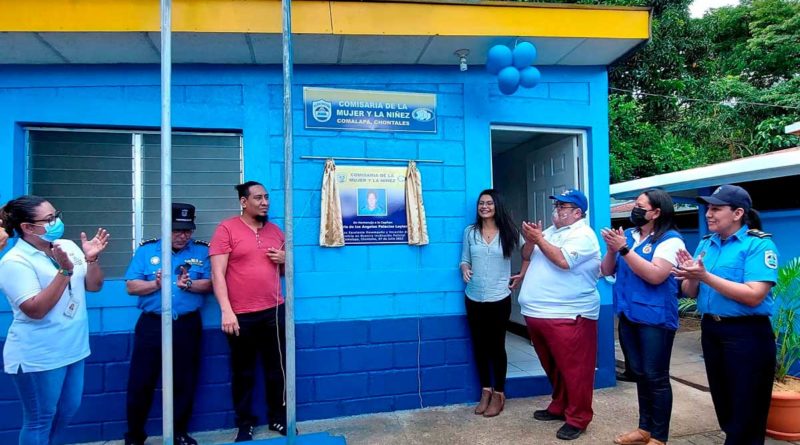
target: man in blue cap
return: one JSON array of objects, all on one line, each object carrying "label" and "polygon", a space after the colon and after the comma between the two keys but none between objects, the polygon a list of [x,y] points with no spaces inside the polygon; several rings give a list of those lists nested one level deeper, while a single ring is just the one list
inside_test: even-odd
[{"label": "man in blue cap", "polygon": [[572,189],[549,198],[555,201],[552,216],[553,225],[545,229],[541,221],[537,223],[522,222],[522,232],[526,241],[522,254],[523,258],[531,258],[519,295],[519,301],[532,343],[553,387],[552,401],[547,408],[534,412],[534,419],[542,421],[560,420],[565,422],[555,436],[562,440],[574,440],[583,433],[593,417],[592,400],[597,348],[597,321],[599,317],[600,300],[596,285],[600,275],[600,246],[596,235],[585,221],[588,204],[586,196],[580,191]]},{"label": "man in blue cap", "polygon": [[[202,325],[199,309],[203,306],[204,296],[212,292],[211,273],[207,242],[191,239],[195,228],[195,207],[189,204],[172,203],[172,267],[173,350],[175,445],[197,445],[196,441],[188,435],[188,424],[191,416],[199,366]],[[127,416],[128,430],[125,436],[125,445],[143,445],[147,437],[145,426],[152,403],[156,385],[161,373],[161,297],[162,282],[161,239],[143,241],[136,251],[125,275],[127,293],[138,297],[137,306],[143,311],[136,324],[127,391]]]}]

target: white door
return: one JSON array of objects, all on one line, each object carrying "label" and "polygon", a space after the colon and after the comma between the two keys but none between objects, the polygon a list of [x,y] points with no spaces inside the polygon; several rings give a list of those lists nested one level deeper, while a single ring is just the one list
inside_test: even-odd
[{"label": "white door", "polygon": [[[579,156],[578,137],[570,135],[560,140],[535,150],[528,155],[526,159],[528,212],[527,221],[542,221],[546,227],[551,225],[552,203],[548,196],[559,194],[567,189],[578,187],[581,161]],[[511,320],[516,323],[525,324],[518,302],[518,291],[514,291]],[[513,272],[519,270],[520,265],[515,263],[521,260],[515,258],[512,264]]]}]

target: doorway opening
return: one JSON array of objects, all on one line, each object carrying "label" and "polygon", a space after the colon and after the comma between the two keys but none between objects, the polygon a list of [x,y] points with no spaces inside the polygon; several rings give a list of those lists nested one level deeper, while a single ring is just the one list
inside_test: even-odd
[{"label": "doorway opening", "polygon": [[[516,223],[521,225],[521,221],[541,221],[548,227],[551,223],[552,204],[549,197],[571,188],[583,188],[587,181],[587,162],[586,131],[579,129],[571,129],[493,125],[491,129],[491,140],[493,188],[502,193]],[[518,289],[512,293],[512,310],[506,344],[509,363],[508,378],[538,376],[545,374],[528,339],[527,330],[518,301]],[[512,257],[512,274],[520,270],[521,258],[518,254]]]}]

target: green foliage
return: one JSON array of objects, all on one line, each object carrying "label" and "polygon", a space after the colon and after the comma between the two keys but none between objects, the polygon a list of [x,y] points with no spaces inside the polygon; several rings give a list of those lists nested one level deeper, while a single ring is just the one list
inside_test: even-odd
[{"label": "green foliage", "polygon": [[678,300],[678,312],[680,316],[697,316],[700,314],[697,310],[697,299],[685,297]]},{"label": "green foliage", "polygon": [[[688,12],[688,0],[644,0],[644,5],[653,8],[652,39],[646,46],[610,71],[611,92],[609,104],[612,183],[699,166],[791,147],[800,144],[800,138],[783,134],[784,126],[800,119],[800,0],[745,0],[741,5],[713,10],[700,19],[692,19]],[[615,0],[603,4],[631,4]],[[758,105],[773,104],[788,108]]]},{"label": "green foliage", "polygon": [[[609,110],[611,162],[611,181],[617,182],[705,165],[800,145],[800,138],[784,134],[785,125],[800,120],[800,0],[743,0],[740,5],[713,9],[700,19],[690,18],[688,7],[692,0],[551,0],[548,2],[647,7],[652,8],[652,38],[645,46],[609,70],[610,97]],[[778,105],[785,108],[768,106],[762,104]]]},{"label": "green foliage", "polygon": [[773,290],[773,295],[775,299],[775,308],[773,316],[773,330],[778,343],[776,358],[777,362],[775,380],[782,382],[793,365],[800,357],[800,258],[796,258],[780,268],[778,272],[778,279]]}]

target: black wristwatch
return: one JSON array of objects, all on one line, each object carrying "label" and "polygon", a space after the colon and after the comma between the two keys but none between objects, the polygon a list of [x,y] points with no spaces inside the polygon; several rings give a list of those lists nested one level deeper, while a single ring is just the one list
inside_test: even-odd
[{"label": "black wristwatch", "polygon": [[193,283],[191,279],[187,279],[187,280],[185,284],[185,291],[189,291],[190,287],[191,288]]},{"label": "black wristwatch", "polygon": [[630,251],[630,250],[627,245],[625,246],[624,246],[618,250],[618,251],[622,257],[623,256],[627,255]]}]

